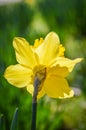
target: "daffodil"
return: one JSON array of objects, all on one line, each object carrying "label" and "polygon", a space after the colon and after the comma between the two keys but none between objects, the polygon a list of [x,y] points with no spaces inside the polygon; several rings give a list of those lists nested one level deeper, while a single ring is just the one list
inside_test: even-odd
[{"label": "daffodil", "polygon": [[13,46],[15,50],[15,53],[18,64],[9,66],[5,71],[4,76],[10,84],[20,88],[26,87],[28,92],[32,94],[33,95],[35,89],[37,96],[38,99],[46,94],[51,97],[54,98],[68,98],[73,96],[74,94],[73,90],[70,88],[66,79],[66,78],[68,75],[73,69],[76,64],[82,60],[82,58],[78,58],[74,60],[71,60],[67,58],[65,58],[64,53],[65,49],[60,42],[59,38],[57,34],[53,32],[49,32],[43,41],[43,38],[37,39],[35,41],[33,46],[32,46],[23,38],[18,37],[14,38],[13,42]]}]

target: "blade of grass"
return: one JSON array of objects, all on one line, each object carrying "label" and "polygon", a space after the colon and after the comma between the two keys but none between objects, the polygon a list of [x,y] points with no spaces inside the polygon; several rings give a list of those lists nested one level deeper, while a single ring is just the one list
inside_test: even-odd
[{"label": "blade of grass", "polygon": [[11,125],[10,130],[17,130],[18,128],[17,129],[18,117],[18,109],[17,107],[14,113],[14,114]]}]

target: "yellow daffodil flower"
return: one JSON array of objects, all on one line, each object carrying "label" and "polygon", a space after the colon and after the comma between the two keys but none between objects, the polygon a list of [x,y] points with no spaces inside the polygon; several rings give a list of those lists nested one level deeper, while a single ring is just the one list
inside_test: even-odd
[{"label": "yellow daffodil flower", "polygon": [[[36,39],[34,45],[32,46],[23,38],[18,37],[13,39],[13,46],[15,50],[16,57],[18,64],[9,66],[5,71],[4,76],[10,84],[20,88],[25,87],[26,87],[28,92],[30,92],[33,96],[34,89],[34,85],[36,79],[36,81],[38,80],[37,98],[39,98],[46,94],[51,97],[56,98],[68,98],[73,96],[74,94],[73,90],[69,87],[67,82],[66,77],[73,69],[76,64],[82,60],[82,58],[78,58],[74,60],[70,60],[70,59],[64,57],[64,53],[65,49],[60,43],[60,42],[59,38],[57,34],[53,32],[51,32],[45,37],[44,41],[41,37],[40,40]],[[37,85],[37,82],[36,83]]]}]

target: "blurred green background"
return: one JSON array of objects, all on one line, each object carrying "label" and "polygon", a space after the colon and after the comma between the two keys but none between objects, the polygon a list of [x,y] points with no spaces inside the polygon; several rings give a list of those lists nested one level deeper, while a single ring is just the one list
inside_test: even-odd
[{"label": "blurred green background", "polygon": [[55,31],[59,35],[61,42],[66,48],[65,56],[72,59],[79,57],[84,57],[83,62],[79,64],[75,67],[73,71],[67,78],[69,85],[73,88],[75,92],[75,96],[70,99],[65,99],[61,100],[57,99],[52,99],[46,96],[40,99],[38,103],[37,116],[37,130],[86,130],[86,0],[31,0],[23,1],[25,0],[15,3],[8,3],[0,4],[0,115],[4,114],[4,130],[9,130],[14,111],[17,106],[19,108],[18,125],[18,130],[30,130],[31,118],[31,106],[32,98],[30,94],[24,89],[19,89],[11,85],[3,78],[3,74],[6,67],[12,64],[16,64],[15,53],[12,44],[14,37],[23,37],[33,45],[35,38],[45,37],[47,33],[51,31]]}]

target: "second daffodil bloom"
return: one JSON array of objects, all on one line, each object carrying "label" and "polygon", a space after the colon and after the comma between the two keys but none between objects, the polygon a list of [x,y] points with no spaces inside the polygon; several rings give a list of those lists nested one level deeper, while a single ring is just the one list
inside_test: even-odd
[{"label": "second daffodil bloom", "polygon": [[15,50],[16,57],[18,64],[9,66],[5,71],[4,76],[10,84],[20,88],[25,87],[27,88],[27,91],[33,95],[34,91],[34,88],[37,92],[37,98],[39,98],[46,94],[51,97],[54,98],[68,98],[73,96],[74,94],[73,90],[70,88],[67,82],[66,77],[73,69],[76,64],[82,60],[82,58],[78,58],[74,60],[70,60],[70,59],[64,57],[64,53],[65,49],[60,42],[59,38],[57,34],[53,32],[51,32],[45,37],[44,41],[41,37],[40,40],[36,39],[34,45],[32,46],[23,38],[18,37],[14,38],[13,42],[13,46]]}]

